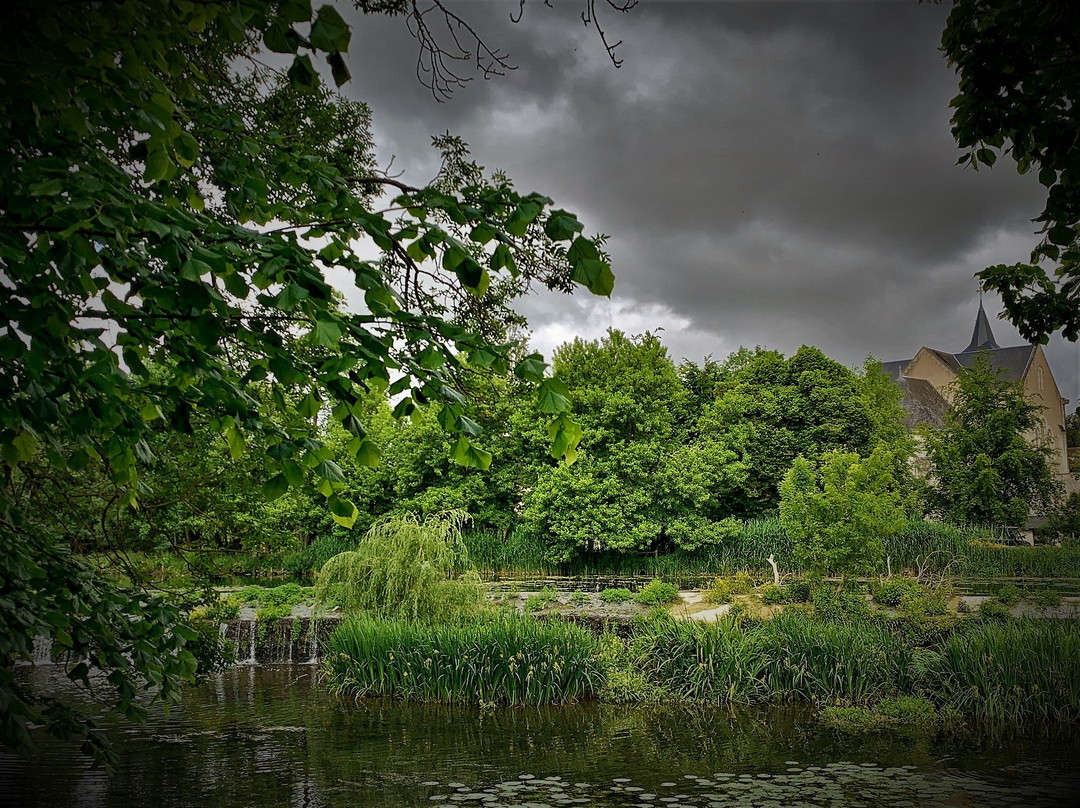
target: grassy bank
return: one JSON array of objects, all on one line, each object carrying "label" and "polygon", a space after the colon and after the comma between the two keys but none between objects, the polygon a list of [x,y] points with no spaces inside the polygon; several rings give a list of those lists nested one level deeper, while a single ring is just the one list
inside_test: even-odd
[{"label": "grassy bank", "polygon": [[345,621],[333,634],[326,663],[330,681],[335,692],[350,697],[387,696],[405,700],[442,702],[499,703],[515,705],[565,703],[592,697],[599,690],[601,675],[595,652],[595,638],[585,630],[560,621],[541,621],[514,613],[457,624],[430,625],[358,616]]},{"label": "grassy bank", "polygon": [[792,610],[766,621],[724,619],[712,624],[676,621],[660,613],[639,622],[628,640],[609,634],[597,637],[568,624],[516,615],[490,617],[461,624],[435,626],[360,617],[345,622],[334,635],[327,660],[328,678],[336,692],[353,697],[387,696],[406,700],[524,704],[557,703],[587,699],[683,703],[744,704],[797,702],[870,706],[914,699],[937,710],[993,722],[1036,720],[1080,722],[1080,620],[1003,620],[945,618],[929,623],[876,615],[849,620],[826,620],[802,610]]},{"label": "grassy bank", "polygon": [[[795,570],[793,542],[785,533],[777,517],[747,521],[740,532],[720,545],[692,553],[679,551],[653,555],[633,555],[622,553],[596,553],[583,556],[566,565],[555,565],[543,560],[544,543],[519,530],[503,535],[488,531],[474,531],[464,535],[470,563],[482,573],[654,576],[682,583],[707,575],[730,574],[738,570],[768,571],[767,558],[772,553],[783,571]],[[894,571],[923,568],[936,571],[948,571],[951,575],[979,578],[1080,578],[1080,547],[1024,546],[1003,546],[1003,534],[984,527],[957,526],[912,519],[903,530],[885,541],[885,550]]]}]

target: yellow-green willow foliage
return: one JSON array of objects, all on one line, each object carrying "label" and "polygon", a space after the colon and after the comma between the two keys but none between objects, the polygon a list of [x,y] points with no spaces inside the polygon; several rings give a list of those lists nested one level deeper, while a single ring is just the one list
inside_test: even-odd
[{"label": "yellow-green willow foliage", "polygon": [[463,572],[467,562],[467,552],[461,537],[461,529],[469,519],[464,511],[450,511],[421,520],[411,513],[385,517],[370,528],[356,549],[335,555],[324,564],[317,577],[316,598],[319,605],[338,604],[347,612],[363,612],[384,617],[440,622],[477,610],[483,598],[475,572]]}]

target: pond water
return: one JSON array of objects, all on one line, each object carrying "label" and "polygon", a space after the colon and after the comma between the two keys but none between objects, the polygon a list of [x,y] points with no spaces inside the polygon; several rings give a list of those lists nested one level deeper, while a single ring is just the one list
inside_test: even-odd
[{"label": "pond water", "polygon": [[[751,710],[644,708],[594,704],[570,707],[481,710],[477,707],[416,706],[377,701],[342,705],[314,684],[315,668],[296,666],[251,666],[230,670],[206,684],[190,690],[182,707],[167,715],[159,708],[143,726],[105,720],[124,762],[113,779],[91,768],[70,745],[47,741],[32,761],[0,755],[0,805],[61,806],[295,806],[299,807],[460,805],[473,806],[623,806],[663,808],[778,807],[1069,806],[1080,792],[1080,735],[1074,731],[1032,732],[1006,740],[989,736],[939,743],[922,737],[842,736],[815,724],[805,709]],[[45,666],[24,672],[40,687],[61,687],[55,671]]]}]

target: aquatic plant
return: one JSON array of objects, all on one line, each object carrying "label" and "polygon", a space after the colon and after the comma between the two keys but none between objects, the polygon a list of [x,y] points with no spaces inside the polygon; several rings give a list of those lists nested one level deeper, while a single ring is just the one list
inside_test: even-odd
[{"label": "aquatic plant", "polygon": [[516,705],[572,702],[596,696],[602,683],[595,655],[596,639],[586,630],[558,620],[543,621],[527,616],[508,613],[461,623],[432,625],[362,616],[346,619],[332,635],[325,665],[331,688],[339,694],[352,697],[381,696],[420,701],[506,703]]},{"label": "aquatic plant", "polygon": [[958,707],[962,712],[992,721],[1018,721],[1028,719],[1080,720],[1080,621],[1022,618],[1003,622],[987,621],[968,621],[941,644],[930,679],[931,691]]}]

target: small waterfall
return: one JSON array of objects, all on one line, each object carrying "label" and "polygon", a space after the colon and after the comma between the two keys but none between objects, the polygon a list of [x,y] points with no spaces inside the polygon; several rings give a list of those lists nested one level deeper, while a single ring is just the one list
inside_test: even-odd
[{"label": "small waterfall", "polygon": [[32,664],[36,665],[51,664],[54,662],[51,655],[52,647],[52,638],[45,636],[39,635],[34,638],[33,647]]},{"label": "small waterfall", "polygon": [[338,618],[324,616],[318,619],[307,617],[284,618],[263,624],[250,619],[236,619],[223,622],[220,627],[220,636],[232,642],[235,647],[238,665],[283,664],[313,665],[318,663],[320,655],[320,643],[326,639],[336,626]]}]

